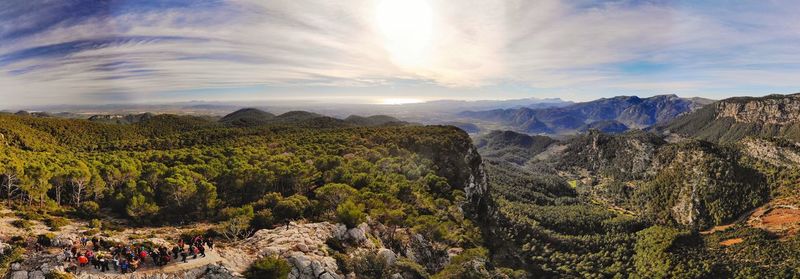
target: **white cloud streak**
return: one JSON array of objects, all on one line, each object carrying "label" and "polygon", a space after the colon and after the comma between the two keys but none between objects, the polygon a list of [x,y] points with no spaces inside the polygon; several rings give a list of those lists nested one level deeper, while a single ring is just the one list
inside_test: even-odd
[{"label": "white cloud streak", "polygon": [[[229,0],[219,7],[203,9],[174,8],[124,12],[95,15],[64,23],[24,37],[0,41],[0,57],[35,47],[85,40],[94,41],[112,38],[129,38],[54,56],[34,55],[0,65],[0,98],[12,103],[83,102],[109,102],[122,95],[131,100],[158,99],[173,91],[198,89],[261,86],[321,86],[325,87],[392,86],[403,80],[414,80],[443,87],[443,98],[462,88],[489,86],[510,82],[541,89],[568,90],[609,89],[668,90],[672,87],[696,92],[733,84],[744,86],[795,86],[800,67],[791,67],[800,61],[800,24],[794,15],[800,6],[789,1],[774,1],[753,10],[750,5],[707,5],[698,7],[628,2],[587,3],[555,0],[531,1],[430,0],[434,16],[433,39],[425,65],[407,69],[394,64],[375,25],[375,1],[279,0],[275,1]],[[668,70],[652,72],[623,69],[626,63],[667,65]],[[23,26],[33,24],[34,11],[13,19]],[[10,32],[9,27],[1,27],[0,35]],[[0,17],[0,27],[9,24]]]}]

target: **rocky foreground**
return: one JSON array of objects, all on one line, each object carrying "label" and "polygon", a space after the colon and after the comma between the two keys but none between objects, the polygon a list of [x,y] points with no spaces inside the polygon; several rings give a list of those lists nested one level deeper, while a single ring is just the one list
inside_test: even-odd
[{"label": "rocky foreground", "polygon": [[[292,269],[288,278],[318,278],[322,279],[357,278],[354,272],[345,274],[339,266],[328,243],[342,243],[350,248],[350,257],[369,253],[378,254],[387,266],[395,265],[399,257],[395,252],[382,246],[379,238],[388,234],[388,227],[371,228],[366,222],[355,228],[347,229],[343,224],[319,223],[295,223],[277,228],[257,231],[249,238],[217,247],[213,250],[207,250],[207,258],[190,259],[188,263],[173,262],[164,267],[153,267],[148,264],[136,272],[123,275],[113,271],[101,273],[89,266],[80,269],[76,278],[96,279],[109,278],[119,278],[142,279],[148,278],[169,279],[208,278],[212,279],[235,278],[243,278],[242,273],[257,259],[270,256],[278,256],[286,259]],[[81,237],[75,233],[65,233],[56,236],[53,240],[53,246],[43,251],[29,254],[23,262],[12,264],[9,279],[46,279],[45,275],[55,272],[64,272],[68,265],[64,260],[62,248],[69,247]],[[403,229],[392,233],[404,244],[399,254],[425,266],[439,267],[446,264],[450,257],[459,253],[458,248],[443,251],[434,247],[420,235],[415,235]],[[418,274],[397,272],[390,278],[417,278]],[[164,239],[153,238],[145,240],[155,243],[167,243]]]}]

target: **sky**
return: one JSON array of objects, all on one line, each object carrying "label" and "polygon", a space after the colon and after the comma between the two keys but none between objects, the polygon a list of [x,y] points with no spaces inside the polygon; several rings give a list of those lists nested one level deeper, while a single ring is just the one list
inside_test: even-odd
[{"label": "sky", "polygon": [[800,1],[724,1],[450,0],[127,0],[3,0],[0,9],[0,107],[30,105],[175,102],[182,101],[303,100],[368,103],[389,103],[439,99],[481,99],[552,98],[581,101],[611,96],[673,94],[721,99],[729,96],[800,92]]}]

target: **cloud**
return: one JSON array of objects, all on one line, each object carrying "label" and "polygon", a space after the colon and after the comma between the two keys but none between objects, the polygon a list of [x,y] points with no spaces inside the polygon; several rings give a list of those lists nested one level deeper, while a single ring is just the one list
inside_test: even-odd
[{"label": "cloud", "polygon": [[[707,92],[773,84],[781,88],[795,86],[800,58],[800,21],[795,16],[800,6],[790,1],[769,1],[731,4],[723,1],[681,3],[637,1],[576,1],[554,0],[532,1],[429,0],[433,13],[433,35],[423,64],[412,67],[395,64],[376,25],[375,0],[329,1],[322,0],[134,1],[47,1],[13,0],[0,3],[0,92],[0,97],[10,103],[87,102],[108,101],[123,95],[125,101],[159,100],[175,91],[219,89],[260,86],[334,88],[363,87],[375,88],[403,86],[403,81],[413,80],[441,88],[442,97],[457,97],[460,90],[511,84],[525,85],[533,91],[610,92],[614,90],[676,90],[701,95]],[[665,65],[661,71],[639,71],[625,65]]]}]

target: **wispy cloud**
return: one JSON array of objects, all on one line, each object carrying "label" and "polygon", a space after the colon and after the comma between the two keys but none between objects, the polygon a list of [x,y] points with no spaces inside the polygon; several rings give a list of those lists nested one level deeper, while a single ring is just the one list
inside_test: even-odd
[{"label": "wispy cloud", "polygon": [[[796,86],[800,62],[800,6],[792,1],[697,1],[577,1],[555,0],[533,1],[428,0],[433,14],[432,39],[425,51],[425,62],[412,67],[395,63],[376,24],[376,0],[328,1],[320,0],[286,0],[268,1],[246,0],[209,1],[165,0],[160,1],[84,0],[53,1],[10,0],[0,3],[0,98],[11,104],[154,100],[171,98],[168,92],[202,90],[206,97],[208,90],[250,87],[297,88],[312,87],[324,94],[327,88],[338,88],[329,94],[340,94],[342,88],[370,88],[377,95],[405,86],[403,81],[414,80],[438,88],[442,98],[460,97],[459,92],[487,87],[502,93],[485,98],[522,97],[518,87],[502,95],[504,84],[528,87],[531,92],[569,92],[577,98],[611,94],[619,90],[659,93],[676,91],[696,95],[718,96],[747,89],[782,90]],[[275,89],[251,97],[277,97]],[[407,94],[430,94],[430,89],[415,93],[412,86]]]}]

